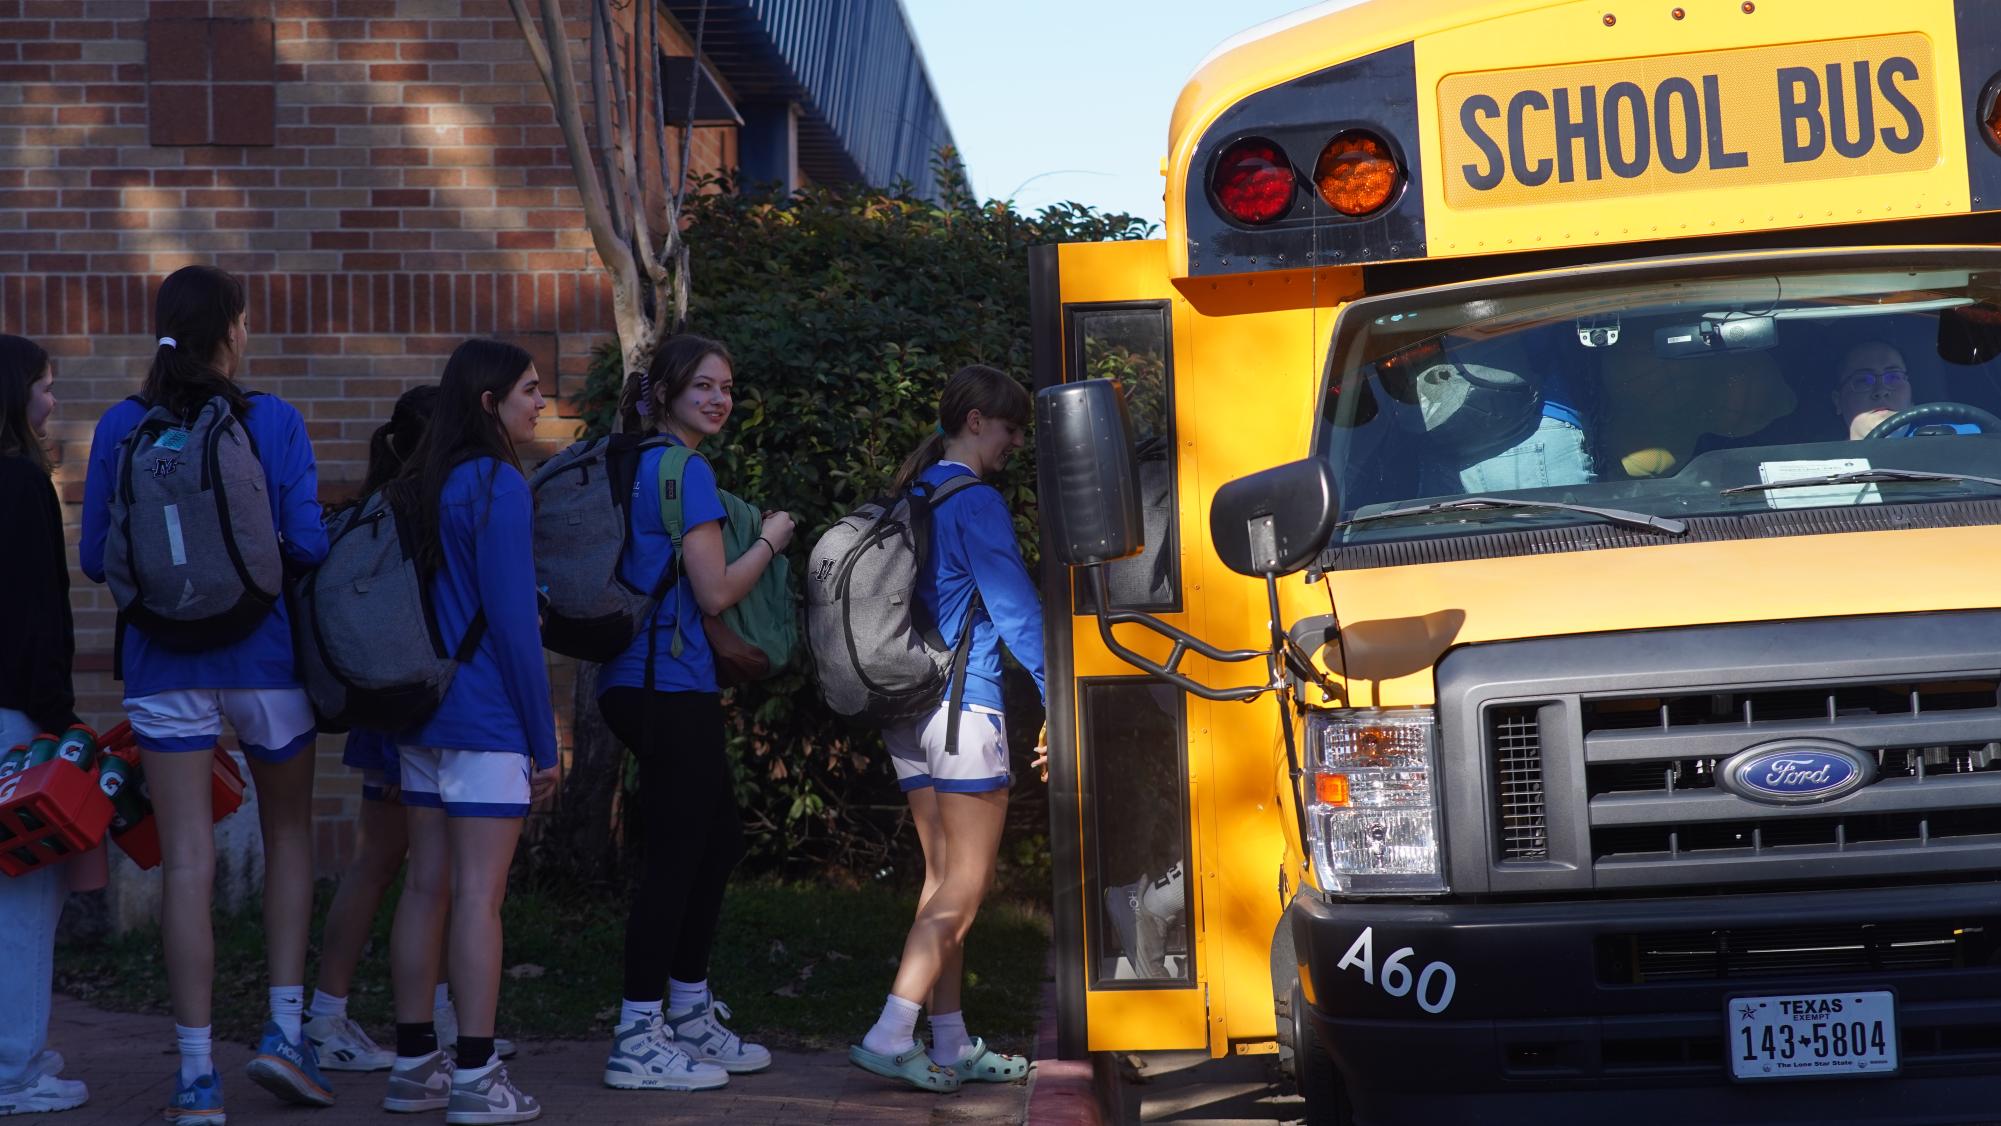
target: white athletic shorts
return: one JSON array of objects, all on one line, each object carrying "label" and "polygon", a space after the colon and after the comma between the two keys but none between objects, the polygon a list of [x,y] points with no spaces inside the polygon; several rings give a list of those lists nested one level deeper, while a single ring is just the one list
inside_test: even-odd
[{"label": "white athletic shorts", "polygon": [[1011,782],[1009,754],[1003,713],[980,705],[966,704],[959,721],[957,754],[948,753],[945,746],[950,706],[942,703],[934,712],[886,728],[884,736],[902,791],[931,787],[943,793],[977,793],[1007,789]]},{"label": "white athletic shorts", "polygon": [[524,818],[529,809],[531,759],[523,753],[404,747],[399,748],[401,772],[401,802],[408,807],[441,808],[450,817]]},{"label": "white athletic shorts", "polygon": [[122,701],[140,748],[161,752],[206,751],[218,746],[225,719],[234,731],[244,754],[265,763],[282,763],[312,744],[317,733],[311,705],[303,688],[290,688],[174,690]]}]

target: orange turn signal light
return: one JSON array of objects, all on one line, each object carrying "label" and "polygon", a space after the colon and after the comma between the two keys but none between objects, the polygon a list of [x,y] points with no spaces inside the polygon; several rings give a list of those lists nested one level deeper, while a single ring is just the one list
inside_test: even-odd
[{"label": "orange turn signal light", "polygon": [[1342,807],[1348,806],[1350,800],[1349,781],[1348,776],[1341,774],[1329,774],[1323,773],[1314,775],[1315,796],[1317,803],[1324,805]]},{"label": "orange turn signal light", "polygon": [[1360,217],[1379,210],[1392,199],[1402,178],[1402,172],[1386,142],[1373,133],[1361,130],[1350,130],[1337,135],[1323,149],[1315,165],[1313,180],[1323,200],[1341,214]]}]

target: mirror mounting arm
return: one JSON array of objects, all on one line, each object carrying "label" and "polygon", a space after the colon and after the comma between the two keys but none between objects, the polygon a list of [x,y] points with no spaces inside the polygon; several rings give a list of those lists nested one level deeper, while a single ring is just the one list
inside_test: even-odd
[{"label": "mirror mounting arm", "polygon": [[[1269,664],[1272,651],[1256,649],[1226,650],[1219,648],[1151,615],[1139,612],[1107,609],[1110,605],[1109,585],[1103,565],[1093,565],[1092,571],[1100,636],[1107,649],[1127,663],[1201,698],[1216,701],[1251,701],[1272,689],[1272,684],[1252,685],[1221,689],[1202,684],[1179,670],[1180,661],[1191,651],[1218,663],[1236,663],[1264,659]],[[1129,648],[1114,637],[1113,626],[1121,624],[1138,625],[1172,641],[1174,646],[1164,662],[1157,662]]]}]

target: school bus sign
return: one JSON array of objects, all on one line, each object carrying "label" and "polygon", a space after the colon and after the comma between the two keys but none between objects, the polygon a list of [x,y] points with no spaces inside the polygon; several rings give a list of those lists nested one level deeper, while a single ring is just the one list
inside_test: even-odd
[{"label": "school bus sign", "polygon": [[1799,182],[1924,170],[1940,162],[1939,100],[1932,43],[1922,34],[1900,34],[1789,45],[1638,58],[1576,65],[1446,75],[1437,91],[1446,203],[1455,210],[1602,200],[1692,189]]}]

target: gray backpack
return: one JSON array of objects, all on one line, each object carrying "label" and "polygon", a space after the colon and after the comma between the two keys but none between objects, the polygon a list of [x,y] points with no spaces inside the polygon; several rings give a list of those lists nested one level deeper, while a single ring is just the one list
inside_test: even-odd
[{"label": "gray backpack", "polygon": [[[982,483],[968,474],[934,487],[921,482],[899,497],[869,501],[833,525],[812,547],[806,575],[807,629],[821,695],[834,713],[882,726],[934,710],[949,692],[954,703],[961,700],[973,621],[980,605],[977,592],[956,645],[948,645],[920,606],[917,594],[918,579],[929,566],[932,510],[959,492]],[[948,745],[956,750],[956,722],[949,722]]]},{"label": "gray backpack", "polygon": [[161,645],[186,651],[218,648],[247,638],[264,620],[282,591],[283,569],[268,480],[249,431],[224,398],[212,398],[190,422],[162,406],[153,406],[123,441],[112,486],[105,557],[106,580],[121,617]]},{"label": "gray backpack", "polygon": [[673,578],[673,568],[667,568],[651,590],[638,589],[621,578],[617,570],[629,535],[629,509],[639,463],[647,450],[670,444],[664,436],[619,434],[576,442],[542,464],[529,480],[535,501],[533,546],[538,582],[547,596],[543,626],[544,647],[560,654],[600,663],[615,659],[636,637]]},{"label": "gray backpack", "polygon": [[455,650],[447,648],[436,622],[427,582],[393,504],[379,492],[334,516],[328,526],[329,548],[325,561],[293,587],[293,606],[297,669],[323,730],[336,732],[355,726],[390,732],[407,730],[423,723],[440,706],[459,665],[471,657],[486,630],[484,611],[477,614]]}]

